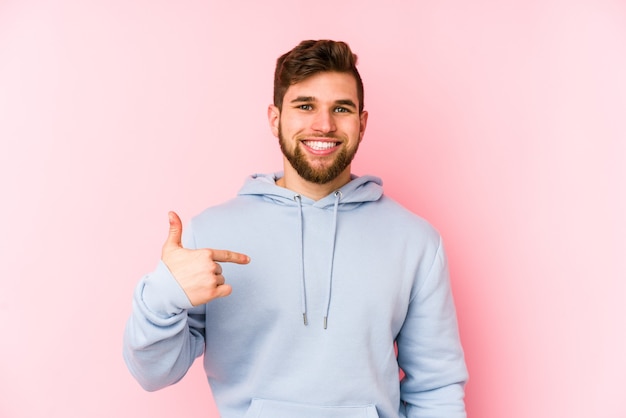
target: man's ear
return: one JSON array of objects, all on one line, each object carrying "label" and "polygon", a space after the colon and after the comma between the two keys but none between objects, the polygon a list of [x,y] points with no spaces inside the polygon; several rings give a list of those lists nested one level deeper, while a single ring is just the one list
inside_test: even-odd
[{"label": "man's ear", "polygon": [[364,111],[361,112],[360,117],[360,127],[359,142],[362,140],[366,129],[368,117],[368,112],[364,110]]},{"label": "man's ear", "polygon": [[280,115],[280,111],[277,106],[273,105],[268,105],[268,121],[273,134],[277,138],[279,135],[279,129]]}]

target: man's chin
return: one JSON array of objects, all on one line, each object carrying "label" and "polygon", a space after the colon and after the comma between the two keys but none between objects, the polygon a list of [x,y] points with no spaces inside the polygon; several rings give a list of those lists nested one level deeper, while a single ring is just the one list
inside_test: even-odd
[{"label": "man's chin", "polygon": [[338,178],[345,170],[340,170],[335,167],[326,167],[322,169],[315,169],[309,166],[309,169],[304,169],[297,171],[300,177],[309,182],[321,185],[324,185],[332,182]]},{"label": "man's chin", "polygon": [[284,155],[292,167],[304,181],[316,184],[324,185],[332,182],[340,176],[350,166],[350,162],[354,154],[350,155],[344,150],[336,155],[324,157],[312,158],[304,153],[297,147],[292,154],[283,150]]}]

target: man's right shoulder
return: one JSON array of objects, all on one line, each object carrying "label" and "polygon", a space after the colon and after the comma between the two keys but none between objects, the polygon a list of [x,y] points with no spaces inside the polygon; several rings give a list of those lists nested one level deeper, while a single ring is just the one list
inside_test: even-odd
[{"label": "man's right shoulder", "polygon": [[253,198],[249,196],[243,196],[239,195],[223,202],[208,207],[191,219],[191,227],[222,222],[224,222],[230,219],[236,219],[248,212],[250,212]]}]

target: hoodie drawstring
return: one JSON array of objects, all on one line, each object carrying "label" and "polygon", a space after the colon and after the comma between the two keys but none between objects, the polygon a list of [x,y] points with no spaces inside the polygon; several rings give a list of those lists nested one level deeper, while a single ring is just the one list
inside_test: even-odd
[{"label": "hoodie drawstring", "polygon": [[302,199],[300,195],[294,195],[294,201],[298,202],[299,214],[299,235],[300,255],[301,287],[301,300],[303,320],[305,326],[308,325],[307,314],[307,309],[306,286],[304,268],[304,262],[303,229],[304,227],[303,222],[303,218]]},{"label": "hoodie drawstring", "polygon": [[[323,325],[325,330],[327,328],[332,290],[332,285],[334,261],[336,238],[337,230],[338,208],[342,194],[339,190],[334,193],[335,199],[333,214],[333,222],[331,234],[330,263],[329,262],[328,283],[326,305]],[[299,237],[300,253],[301,293],[301,304],[304,326],[308,325],[307,312],[307,306],[306,285],[304,259],[304,223],[303,216],[302,199],[300,195],[296,195],[292,198],[298,203],[299,215]]]},{"label": "hoodie drawstring", "polygon": [[328,281],[328,285],[326,305],[326,309],[324,319],[324,329],[327,329],[327,325],[330,306],[332,289],[333,270],[334,264],[335,247],[336,239],[337,229],[338,207],[340,199],[342,195],[341,191],[337,190],[334,194],[335,198],[333,218],[333,225],[331,239],[331,248],[329,268]]}]

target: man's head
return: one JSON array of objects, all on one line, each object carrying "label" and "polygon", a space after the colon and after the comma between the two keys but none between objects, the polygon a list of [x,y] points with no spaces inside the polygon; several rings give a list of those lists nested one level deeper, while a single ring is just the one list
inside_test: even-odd
[{"label": "man's head", "polygon": [[274,104],[268,107],[268,117],[273,134],[277,137],[284,156],[285,170],[284,182],[294,183],[290,180],[329,187],[340,187],[350,180],[350,165],[364,134],[368,114],[363,109],[363,85],[356,67],[357,57],[344,42],[323,41],[305,41],[278,59],[275,76]]},{"label": "man's head", "polygon": [[284,95],[290,86],[321,72],[330,72],[349,73],[354,77],[357,89],[359,112],[364,110],[364,92],[362,79],[356,67],[357,61],[357,55],[352,52],[348,44],[339,41],[325,40],[307,40],[302,42],[290,51],[279,57],[277,61],[274,78],[274,104],[278,109],[282,109]]}]

